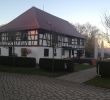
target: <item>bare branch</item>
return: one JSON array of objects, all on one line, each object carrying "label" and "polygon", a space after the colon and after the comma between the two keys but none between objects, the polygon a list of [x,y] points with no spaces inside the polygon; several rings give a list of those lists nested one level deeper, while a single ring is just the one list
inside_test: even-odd
[{"label": "bare branch", "polygon": [[104,15],[104,23],[106,27],[106,28],[110,28],[110,15],[106,13]]}]

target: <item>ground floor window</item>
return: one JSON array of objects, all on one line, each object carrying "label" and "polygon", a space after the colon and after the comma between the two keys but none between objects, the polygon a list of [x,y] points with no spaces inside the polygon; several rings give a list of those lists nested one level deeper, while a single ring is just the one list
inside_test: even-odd
[{"label": "ground floor window", "polygon": [[44,49],[44,56],[47,57],[49,56],[49,49]]}]

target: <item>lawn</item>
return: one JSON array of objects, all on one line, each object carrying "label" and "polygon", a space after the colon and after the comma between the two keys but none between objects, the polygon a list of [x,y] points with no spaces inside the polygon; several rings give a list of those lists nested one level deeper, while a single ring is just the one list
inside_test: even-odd
[{"label": "lawn", "polygon": [[99,87],[106,88],[110,89],[110,78],[102,78],[98,76],[86,82],[83,82],[86,84],[95,86]]},{"label": "lawn", "polygon": [[2,66],[0,66],[0,72],[4,72],[13,73],[28,74],[33,75],[39,75],[51,77],[57,77],[63,75],[68,74],[68,72],[53,72],[40,69],[36,68],[30,68],[16,67]]},{"label": "lawn", "polygon": [[[69,72],[63,72],[65,71],[59,72],[53,72],[40,69],[36,68],[30,68],[16,67],[2,66],[0,64],[0,72],[5,72],[14,73],[27,74],[32,74],[30,75],[34,74],[35,75],[39,75],[51,77],[56,77],[61,76],[67,74],[69,74]],[[75,71],[85,70],[86,69],[94,67],[90,65],[79,64],[75,64]]]},{"label": "lawn", "polygon": [[95,67],[95,66],[87,64],[75,64],[75,71],[79,71],[91,68]]}]

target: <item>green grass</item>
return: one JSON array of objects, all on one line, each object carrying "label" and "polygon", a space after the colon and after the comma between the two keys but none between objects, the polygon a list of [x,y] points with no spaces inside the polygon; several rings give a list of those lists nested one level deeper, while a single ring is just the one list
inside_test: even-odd
[{"label": "green grass", "polygon": [[83,82],[86,84],[95,86],[99,87],[106,88],[110,89],[110,78],[102,78],[98,76],[86,82]]},{"label": "green grass", "polygon": [[[36,68],[30,68],[16,67],[2,66],[0,64],[0,72],[16,73],[25,74],[38,75],[46,76],[51,77],[56,77],[61,76],[67,74],[69,74],[69,72],[62,72],[64,71],[60,72],[53,72],[40,69]],[[78,71],[90,68],[94,67],[90,65],[79,64],[75,64],[75,71]]]},{"label": "green grass", "polygon": [[63,75],[68,74],[68,72],[52,72],[40,69],[36,68],[30,68],[16,67],[2,66],[0,66],[0,72],[4,72],[13,73],[28,74],[33,75],[39,75],[51,77],[57,77]]},{"label": "green grass", "polygon": [[75,71],[79,71],[91,68],[95,67],[95,66],[87,64],[75,64]]}]

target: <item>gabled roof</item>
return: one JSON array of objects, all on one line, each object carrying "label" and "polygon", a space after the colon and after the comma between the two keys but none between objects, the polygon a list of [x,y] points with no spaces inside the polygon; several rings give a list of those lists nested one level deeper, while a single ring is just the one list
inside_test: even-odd
[{"label": "gabled roof", "polygon": [[75,27],[67,21],[64,20],[48,13],[37,8],[33,7],[32,8],[22,14],[7,24],[1,27],[0,28],[0,32],[4,32],[17,31],[27,30],[36,29],[42,29],[55,32],[60,33],[66,35],[78,37],[84,38],[83,37],[80,33],[78,33]]}]

